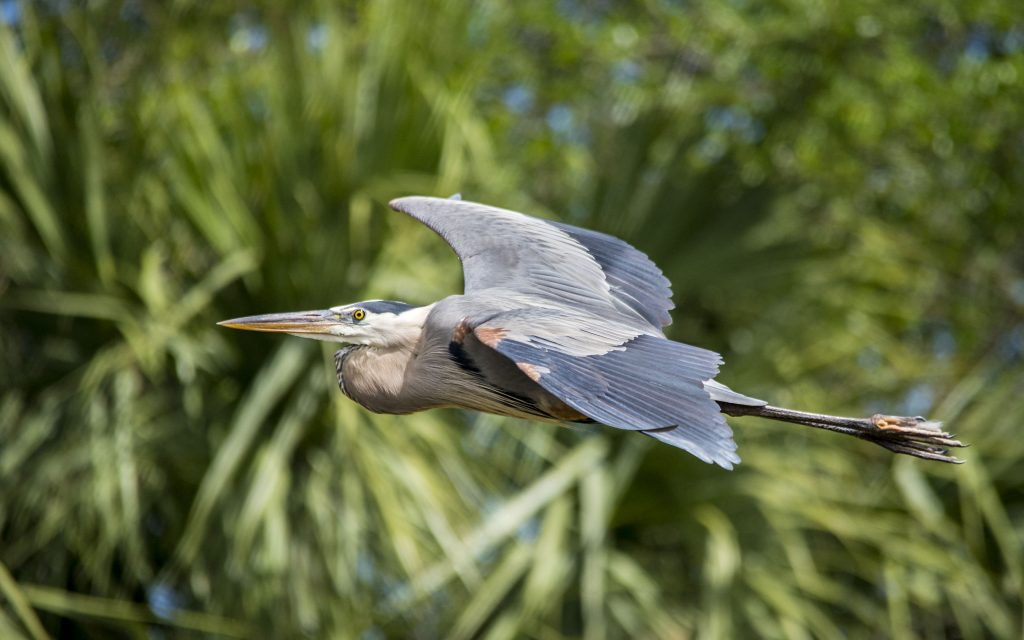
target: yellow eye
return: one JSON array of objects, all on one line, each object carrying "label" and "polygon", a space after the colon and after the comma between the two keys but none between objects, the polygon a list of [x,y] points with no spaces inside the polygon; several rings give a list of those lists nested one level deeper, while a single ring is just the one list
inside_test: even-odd
[{"label": "yellow eye", "polygon": [[361,321],[366,317],[366,312],[362,309],[355,309],[352,314],[352,318],[357,321]]}]

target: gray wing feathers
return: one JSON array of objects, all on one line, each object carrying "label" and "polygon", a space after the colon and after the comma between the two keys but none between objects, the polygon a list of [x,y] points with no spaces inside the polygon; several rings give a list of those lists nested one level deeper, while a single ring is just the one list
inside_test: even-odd
[{"label": "gray wing feathers", "polygon": [[544,339],[548,347],[540,346],[537,339],[524,340],[513,338],[503,313],[473,329],[481,341],[513,361],[538,384],[578,411],[597,421],[617,428],[642,431],[650,436],[686,450],[703,460],[729,468],[738,461],[731,431],[717,407],[703,387],[703,381],[715,377],[721,360],[717,353],[650,335],[640,335],[601,354],[577,356],[559,349],[550,335]]},{"label": "gray wing feathers", "polygon": [[617,318],[613,321],[604,321],[589,314],[562,308],[533,307],[500,312],[472,325],[485,333],[489,330],[495,339],[513,341],[533,349],[552,350],[568,356],[581,357],[592,355],[602,355],[611,351],[624,349],[624,344],[646,332],[655,333],[654,328],[646,327],[635,321],[632,325]]},{"label": "gray wing feathers", "polygon": [[611,307],[630,315],[635,314],[657,329],[671,323],[669,312],[673,307],[670,283],[647,256],[622,240],[605,234],[528,216],[520,213],[467,201],[421,197],[407,197],[391,201],[390,206],[415,218],[440,235],[454,250],[462,262],[467,293],[488,288],[506,288],[541,295],[593,309]]},{"label": "gray wing feathers", "polygon": [[646,255],[629,244],[613,236],[556,222],[549,222],[569,235],[585,247],[601,266],[604,271],[613,296],[641,315],[655,327],[664,327],[672,323],[669,311],[673,308],[671,284],[661,271]]},{"label": "gray wing feathers", "polygon": [[670,323],[671,287],[661,272],[642,252],[611,236],[476,203],[423,197],[408,197],[391,201],[390,206],[419,220],[446,240],[462,261],[466,295],[462,297],[476,313],[489,308],[489,313],[466,321],[480,342],[506,357],[535,382],[574,409],[609,426],[641,432],[729,469],[738,460],[731,432],[716,402],[760,403],[712,382],[721,360],[717,353],[664,339],[659,328]]},{"label": "gray wing feathers", "polygon": [[765,401],[741,394],[714,380],[708,380],[704,382],[704,387],[714,401],[741,405],[754,406],[765,406],[769,403]]},{"label": "gray wing feathers", "polygon": [[504,288],[548,297],[554,300],[592,307],[610,307],[612,302],[609,285],[600,266],[587,250],[568,234],[548,222],[519,213],[472,202],[423,197],[407,197],[391,201],[390,206],[417,219],[437,233],[452,247],[462,262],[466,293],[492,288]]}]

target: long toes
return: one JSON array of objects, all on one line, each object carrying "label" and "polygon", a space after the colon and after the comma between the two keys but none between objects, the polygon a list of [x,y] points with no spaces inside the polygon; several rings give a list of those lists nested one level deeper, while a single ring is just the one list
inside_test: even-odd
[{"label": "long toes", "polygon": [[918,424],[917,418],[910,418],[898,416],[893,416],[876,414],[870,419],[876,428],[889,431],[899,431],[908,428],[915,428]]},{"label": "long toes", "polygon": [[876,442],[893,451],[921,458],[957,463],[963,462],[948,454],[947,448],[965,446],[955,436],[942,431],[940,422],[930,421],[922,417],[906,417],[877,414],[868,419],[868,423],[876,428]]},{"label": "long toes", "polygon": [[932,433],[937,434],[942,434],[942,423],[937,421],[931,421],[919,416],[915,417],[892,416],[879,414],[876,414],[870,418],[870,422],[877,428],[882,430],[911,433],[919,435],[924,435]]}]

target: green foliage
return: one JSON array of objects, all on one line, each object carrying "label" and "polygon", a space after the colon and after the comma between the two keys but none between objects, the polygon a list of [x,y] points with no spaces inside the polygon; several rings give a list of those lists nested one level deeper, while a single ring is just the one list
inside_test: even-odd
[{"label": "green foliage", "polygon": [[[163,626],[168,637],[1007,637],[1020,637],[1024,604],[1024,359],[1024,127],[1024,12],[1005,2],[662,3],[490,2],[201,3],[0,3],[0,228],[0,637],[136,637]],[[884,409],[939,418],[972,446],[960,468],[902,459],[864,443],[776,424],[735,420],[744,464],[731,474],[641,438],[449,412],[400,417],[369,415],[336,393],[330,349],[292,339],[224,332],[213,324],[221,318],[386,297],[422,304],[459,290],[458,263],[430,232],[383,207],[392,196],[454,193],[619,234],[650,254],[675,284],[677,313],[671,336],[722,351],[726,384],[781,405],[857,415]]]}]

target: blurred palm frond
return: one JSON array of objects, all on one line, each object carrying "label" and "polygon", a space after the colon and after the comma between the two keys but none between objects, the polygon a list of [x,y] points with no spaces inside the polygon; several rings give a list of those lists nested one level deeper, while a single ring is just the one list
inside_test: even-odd
[{"label": "blurred palm frond", "polygon": [[[1024,410],[1024,263],[1018,194],[1024,184],[1022,19],[1006,6],[974,1],[956,10],[917,5],[831,6],[827,15],[802,5],[687,4],[464,3],[411,3],[0,3],[0,487],[0,637],[135,637],[159,626],[167,637],[534,637],[1018,637],[1024,627],[1024,440],[1017,437]],[[565,429],[447,411],[399,417],[369,415],[336,393],[331,350],[293,340],[222,332],[213,323],[227,317],[386,296],[422,304],[459,290],[458,260],[429,231],[383,210],[387,199],[409,193],[454,193],[619,234],[652,255],[674,283],[678,308],[671,336],[724,352],[723,380],[742,391],[806,409],[929,413],[974,445],[958,469],[899,459],[865,445],[775,424],[736,421],[744,464],[732,475],[641,439],[594,429]]]}]

